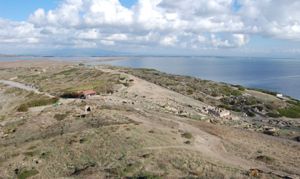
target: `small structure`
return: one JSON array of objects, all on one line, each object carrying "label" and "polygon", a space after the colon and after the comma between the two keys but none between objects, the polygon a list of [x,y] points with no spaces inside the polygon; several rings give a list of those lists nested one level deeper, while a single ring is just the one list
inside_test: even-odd
[{"label": "small structure", "polygon": [[85,91],[81,91],[78,93],[80,98],[85,99],[91,96],[93,96],[97,94],[97,92],[93,90],[83,90]]},{"label": "small structure", "polygon": [[281,98],[283,98],[283,94],[276,94],[276,97]]},{"label": "small structure", "polygon": [[87,106],[86,104],[85,109],[85,114],[87,114],[91,112],[92,111],[90,106]]},{"label": "small structure", "polygon": [[278,135],[278,129],[277,128],[265,126],[263,129],[263,133],[269,135],[275,136]]}]

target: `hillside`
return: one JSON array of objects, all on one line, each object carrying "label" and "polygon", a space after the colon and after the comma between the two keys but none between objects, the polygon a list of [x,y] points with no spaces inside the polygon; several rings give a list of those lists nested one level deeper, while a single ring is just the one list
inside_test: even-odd
[{"label": "hillside", "polygon": [[[0,64],[0,102],[0,178],[166,178],[299,178],[300,148],[300,124],[298,113],[299,101],[289,98],[280,99],[271,94],[245,88],[198,79],[190,77],[171,75],[149,69],[133,69],[105,66],[90,67],[81,64],[41,61],[24,63],[18,62]],[[78,98],[77,92],[93,89],[97,94],[84,99]],[[15,84],[23,84],[33,90]]]}]

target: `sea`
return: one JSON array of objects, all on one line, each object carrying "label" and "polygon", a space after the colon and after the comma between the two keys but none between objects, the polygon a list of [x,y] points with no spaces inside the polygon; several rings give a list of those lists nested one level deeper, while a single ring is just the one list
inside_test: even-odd
[{"label": "sea", "polygon": [[[139,56],[135,57],[117,58],[120,60],[97,60],[97,57],[89,57],[85,63],[92,65],[104,64],[127,67],[138,68],[152,68],[166,73],[191,76],[206,80],[210,80],[238,85],[242,85],[249,88],[257,88],[271,91],[284,94],[300,100],[300,59],[292,58],[281,58],[259,57],[205,57],[201,56],[193,57],[144,57]],[[75,57],[65,57],[61,60],[71,60]],[[1,56],[0,61],[7,61],[7,58]]]}]

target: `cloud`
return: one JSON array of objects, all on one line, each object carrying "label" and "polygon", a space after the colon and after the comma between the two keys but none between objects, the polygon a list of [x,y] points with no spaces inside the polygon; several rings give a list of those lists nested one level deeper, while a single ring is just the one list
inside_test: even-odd
[{"label": "cloud", "polygon": [[233,43],[236,44],[234,45],[239,47],[243,46],[249,42],[249,39],[247,35],[243,34],[234,34],[232,35],[233,39]]},{"label": "cloud", "polygon": [[257,33],[264,35],[282,39],[294,40],[299,41],[300,39],[300,1],[296,0],[288,0],[290,1],[282,0],[278,0],[274,1],[268,0],[238,0],[241,5],[241,9],[239,10],[239,14],[243,19],[244,22],[248,25],[250,32]]},{"label": "cloud", "polygon": [[1,19],[0,20],[0,43],[9,44],[21,43],[30,44],[38,43],[39,41],[40,34],[39,33],[35,28],[33,24],[25,22],[15,22],[7,20]]},{"label": "cloud", "polygon": [[167,36],[163,38],[160,42],[162,45],[167,46],[174,46],[175,45],[177,41],[177,37],[175,36]]},{"label": "cloud", "polygon": [[227,48],[232,48],[241,47],[248,43],[249,40],[248,39],[247,35],[241,34],[226,34],[218,35],[212,34],[211,36],[211,40],[212,46],[216,47]]},{"label": "cloud", "polygon": [[247,45],[250,41],[251,35],[258,35],[281,39],[286,39],[295,41],[300,40],[300,4],[299,0],[278,0],[274,1],[268,0],[174,0],[138,0],[131,8],[127,8],[122,5],[119,0],[62,0],[60,4],[54,9],[46,11],[43,9],[38,9],[29,16],[27,21],[21,22],[0,19],[0,44],[14,44],[18,46],[22,44],[29,47],[41,46],[45,48],[114,48],[124,50],[139,47],[143,48],[160,47],[170,47],[188,49],[219,48],[239,48]]}]

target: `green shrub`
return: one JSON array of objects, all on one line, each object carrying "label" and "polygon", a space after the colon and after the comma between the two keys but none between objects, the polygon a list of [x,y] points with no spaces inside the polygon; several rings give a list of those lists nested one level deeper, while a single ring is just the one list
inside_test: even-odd
[{"label": "green shrub", "polygon": [[281,117],[280,113],[270,112],[266,114],[268,117],[276,118]]},{"label": "green shrub", "polygon": [[231,93],[231,95],[236,96],[241,96],[243,94],[238,90],[232,90]]},{"label": "green shrub", "polygon": [[214,91],[211,93],[212,98],[213,97],[218,97],[219,96],[218,92]]},{"label": "green shrub", "polygon": [[[95,86],[95,91],[99,94],[106,94],[113,93],[114,91],[114,84],[110,82],[106,82],[101,84],[99,84],[96,88]],[[122,83],[124,84],[122,85],[129,86],[129,83]]]},{"label": "green shrub", "polygon": [[31,169],[33,170],[25,170],[21,172],[20,173],[19,175],[18,173],[18,179],[25,179],[33,176],[38,174],[39,172],[35,169]]},{"label": "green shrub", "polygon": [[192,134],[188,132],[186,132],[181,135],[181,136],[185,138],[190,139],[192,138]]},{"label": "green shrub", "polygon": [[232,96],[230,95],[235,96],[239,96],[243,94],[238,90],[236,90],[231,87],[227,86],[224,86],[220,88],[220,93],[226,96]]},{"label": "green shrub", "polygon": [[4,121],[5,120],[5,116],[3,115],[0,116],[0,121]]},{"label": "green shrub", "polygon": [[187,95],[192,95],[194,92],[194,90],[192,89],[188,89],[187,91]]},{"label": "green shrub", "polygon": [[79,98],[80,95],[76,92],[65,92],[59,97],[64,98]]},{"label": "green shrub", "polygon": [[243,91],[245,91],[245,87],[239,85],[237,86],[238,90]]},{"label": "green shrub", "polygon": [[280,115],[290,118],[300,118],[300,106],[298,105],[294,105],[292,106],[287,108],[281,109],[280,109],[277,111],[281,114]]},{"label": "green shrub", "polygon": [[57,98],[45,98],[43,99],[39,99],[33,100],[30,102],[28,104],[29,107],[35,107],[49,105],[53,104],[57,102],[58,102],[59,99]]},{"label": "green shrub", "polygon": [[31,101],[25,103],[20,105],[17,109],[18,112],[27,112],[29,108],[34,107],[44,106],[56,103],[59,99],[57,98],[48,98],[42,97],[40,98],[31,100]]},{"label": "green shrub", "polygon": [[265,108],[262,106],[256,106],[256,108],[260,111],[261,111]]},{"label": "green shrub", "polygon": [[67,114],[55,114],[54,117],[57,121],[61,121],[65,119],[67,116]]},{"label": "green shrub", "polygon": [[252,90],[259,91],[263,93],[269,94],[275,96],[279,93],[267,90],[255,88],[252,88]]},{"label": "green shrub", "polygon": [[232,110],[232,109],[229,105],[223,104],[217,106],[220,108],[223,108],[227,110]]},{"label": "green shrub", "polygon": [[60,72],[54,75],[63,75],[67,76],[79,71],[81,69],[77,68],[70,68],[72,69],[65,70]]},{"label": "green shrub", "polygon": [[247,116],[251,117],[255,117],[255,113],[251,112],[252,111],[248,111],[246,112]]},{"label": "green shrub", "polygon": [[196,100],[203,102],[204,102],[204,99],[201,97],[196,97]]},{"label": "green shrub", "polygon": [[38,154],[38,151],[28,151],[23,153],[25,156],[32,157]]},{"label": "green shrub", "polygon": [[261,156],[257,156],[256,159],[257,160],[261,161],[265,163],[269,163],[268,164],[273,162],[276,160],[273,158],[268,156],[262,155]]},{"label": "green shrub", "polygon": [[203,116],[195,114],[196,115],[193,115],[189,118],[196,120],[202,120],[203,118]]},{"label": "green shrub", "polygon": [[122,75],[120,75],[119,79],[123,81],[123,80],[127,79],[127,77]]},{"label": "green shrub", "polygon": [[245,102],[246,105],[253,105],[257,104],[257,102],[256,98],[252,97],[248,98],[247,99]]},{"label": "green shrub", "polygon": [[265,107],[270,110],[274,110],[276,108],[271,104],[265,104]]},{"label": "green shrub", "polygon": [[234,108],[233,106],[231,110],[235,111],[236,112],[242,112],[242,111],[238,106],[234,106]]},{"label": "green shrub", "polygon": [[28,111],[28,107],[27,104],[21,104],[17,109],[18,112],[27,112]]}]

